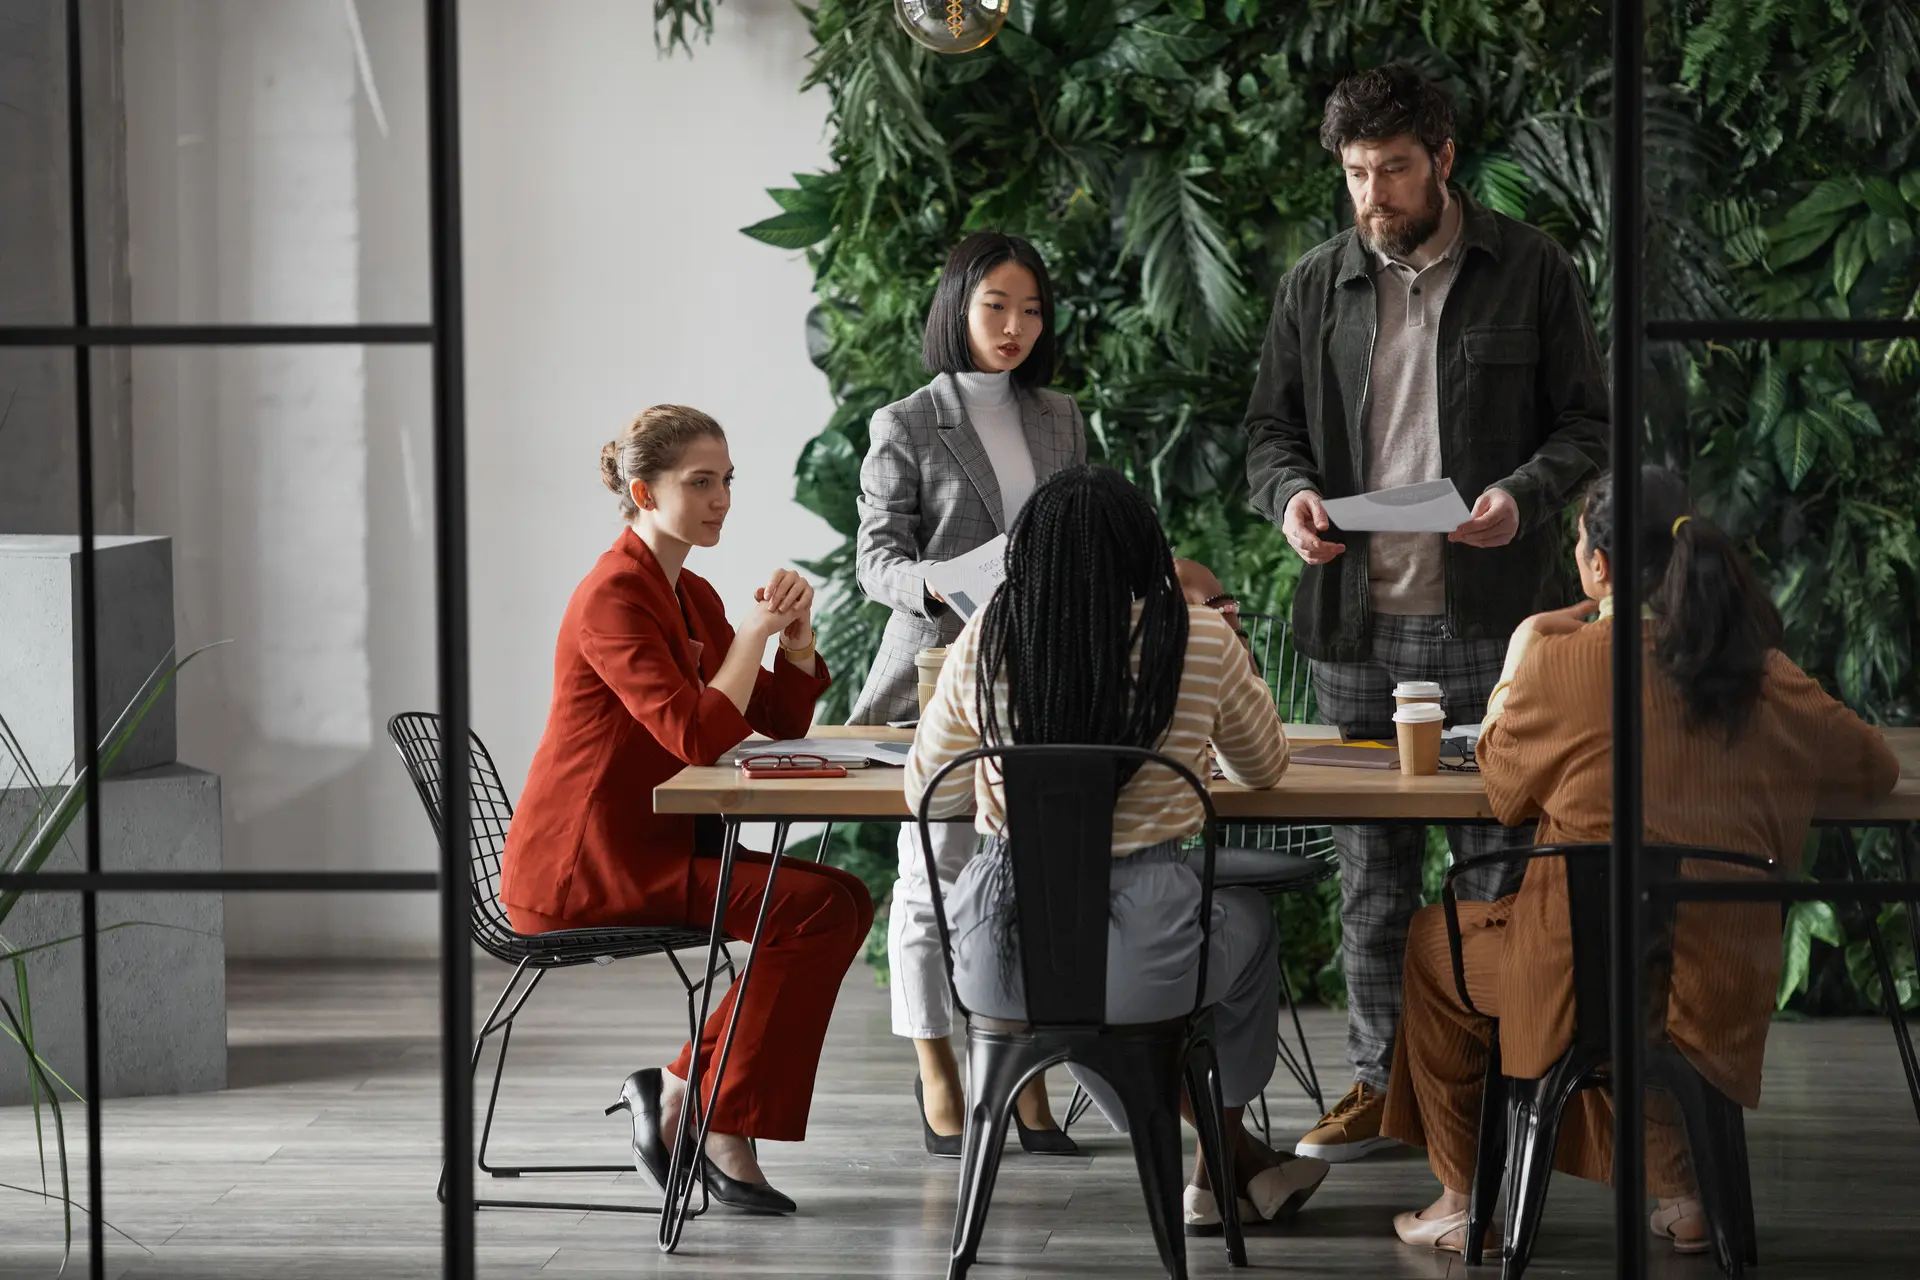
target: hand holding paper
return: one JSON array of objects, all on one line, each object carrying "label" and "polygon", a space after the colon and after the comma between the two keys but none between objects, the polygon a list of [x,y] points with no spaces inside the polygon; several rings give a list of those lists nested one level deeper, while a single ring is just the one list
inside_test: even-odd
[{"label": "hand holding paper", "polygon": [[964,620],[968,620],[987,603],[1004,578],[1007,538],[1002,534],[974,550],[951,560],[932,565],[927,569],[926,582],[928,590],[954,610]]},{"label": "hand holding paper", "polygon": [[1449,534],[1449,541],[1484,548],[1504,546],[1518,534],[1520,520],[1517,502],[1504,490],[1496,487],[1487,489],[1477,501],[1468,521]]}]

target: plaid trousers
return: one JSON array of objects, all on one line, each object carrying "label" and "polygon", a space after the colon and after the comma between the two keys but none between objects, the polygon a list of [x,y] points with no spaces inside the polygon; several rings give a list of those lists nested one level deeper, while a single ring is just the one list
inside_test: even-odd
[{"label": "plaid trousers", "polygon": [[[1339,860],[1342,897],[1342,958],[1348,991],[1348,1055],[1357,1079],[1381,1090],[1387,1085],[1402,1004],[1402,977],[1411,918],[1421,904],[1426,828],[1418,826],[1336,825],[1331,829]],[[1392,740],[1393,687],[1402,680],[1430,680],[1441,684],[1447,724],[1479,722],[1505,661],[1505,642],[1449,638],[1442,616],[1374,615],[1371,660],[1361,663],[1312,663],[1311,672],[1321,722],[1340,726],[1348,737]],[[1447,835],[1454,861],[1535,842],[1532,824],[1522,827],[1448,826]],[[1517,889],[1521,867],[1466,874],[1457,884],[1460,898],[1491,901]]]}]

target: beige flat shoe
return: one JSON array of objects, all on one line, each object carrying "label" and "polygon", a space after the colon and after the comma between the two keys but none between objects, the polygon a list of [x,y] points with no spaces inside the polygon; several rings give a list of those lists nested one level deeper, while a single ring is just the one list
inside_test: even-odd
[{"label": "beige flat shoe", "polygon": [[[1215,1236],[1223,1233],[1224,1227],[1215,1195],[1211,1190],[1188,1185],[1183,1192],[1183,1214],[1185,1233],[1189,1236]],[[1253,1203],[1245,1197],[1238,1197],[1237,1204],[1242,1226],[1259,1220]]]},{"label": "beige flat shoe", "polygon": [[1656,1237],[1670,1241],[1676,1254],[1691,1255],[1704,1253],[1712,1246],[1708,1234],[1683,1237],[1676,1234],[1674,1228],[1682,1222],[1696,1218],[1705,1226],[1703,1209],[1698,1199],[1688,1198],[1664,1208],[1656,1208],[1649,1217],[1650,1232]]},{"label": "beige flat shoe", "polygon": [[[1457,1213],[1430,1220],[1420,1218],[1418,1211],[1404,1212],[1395,1216],[1393,1223],[1397,1235],[1402,1242],[1413,1246],[1464,1254],[1464,1243],[1469,1214],[1468,1210],[1463,1209]],[[1450,1235],[1457,1235],[1457,1241],[1446,1243],[1441,1242]]]},{"label": "beige flat shoe", "polygon": [[1290,1218],[1316,1192],[1331,1170],[1328,1161],[1312,1157],[1298,1157],[1262,1171],[1251,1179],[1247,1188],[1247,1199],[1251,1201],[1255,1217],[1260,1221],[1271,1222]]}]

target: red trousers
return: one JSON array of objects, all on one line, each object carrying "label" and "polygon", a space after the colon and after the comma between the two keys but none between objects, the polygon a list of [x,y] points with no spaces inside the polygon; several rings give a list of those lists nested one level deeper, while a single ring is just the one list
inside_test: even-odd
[{"label": "red trousers", "polygon": [[[815,1075],[832,1008],[844,975],[862,948],[875,913],[866,885],[848,872],[810,862],[783,859],[735,1033],[723,1088],[714,1104],[712,1131],[780,1141],[804,1139]],[[509,921],[519,933],[622,924],[707,927],[711,923],[721,864],[717,857],[692,857],[686,861],[685,898],[608,918],[563,919],[508,906]],[[743,850],[736,855],[724,916],[725,932],[741,940],[750,937],[766,889],[768,856]],[[710,1092],[719,1043],[736,1002],[737,983],[718,1001],[701,1031],[701,1096]],[[685,1080],[690,1066],[690,1044],[667,1070]]]}]

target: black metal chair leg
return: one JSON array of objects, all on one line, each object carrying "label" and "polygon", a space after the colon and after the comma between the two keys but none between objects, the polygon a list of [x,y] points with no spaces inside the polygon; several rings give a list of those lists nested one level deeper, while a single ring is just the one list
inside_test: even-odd
[{"label": "black metal chair leg", "polygon": [[[1881,987],[1901,1064],[1917,1119],[1920,1119],[1920,1064],[1898,995],[1887,950],[1874,907],[1868,903],[1858,908]],[[1840,838],[1849,877],[1857,883],[1866,882],[1851,829],[1841,828]],[[1910,918],[1916,907],[1909,903]]]},{"label": "black metal chair leg", "polygon": [[961,1176],[948,1272],[949,1280],[961,1280],[976,1260],[1002,1155],[1009,1114],[1029,1065],[1027,1048],[1021,1041],[982,1036],[970,1037],[968,1074],[971,1096],[966,1114]]},{"label": "black metal chair leg", "polygon": [[1713,1251],[1722,1272],[1732,1280],[1743,1280],[1746,1249],[1740,1230],[1738,1200],[1730,1185],[1731,1172],[1728,1168],[1729,1140],[1724,1116],[1715,1103],[1720,1100],[1689,1066],[1670,1064],[1658,1071],[1658,1087],[1677,1102],[1693,1166],[1696,1189],[1708,1225]]},{"label": "black metal chair leg", "polygon": [[1210,1043],[1198,1039],[1189,1049],[1184,1071],[1186,1094],[1193,1113],[1201,1150],[1220,1213],[1230,1267],[1246,1267],[1247,1259],[1238,1206],[1237,1182],[1233,1162],[1233,1153],[1227,1138],[1217,1061]]},{"label": "black metal chair leg", "polygon": [[1069,1131],[1072,1125],[1082,1118],[1092,1106],[1092,1098],[1082,1086],[1076,1084],[1074,1093],[1070,1099],[1064,1118],[1060,1126],[1063,1132]]},{"label": "black metal chair leg", "polygon": [[1510,1161],[1509,1224],[1502,1280],[1520,1280],[1528,1264],[1542,1218],[1564,1108],[1580,1082],[1597,1064],[1569,1056],[1563,1057],[1547,1075],[1535,1081],[1509,1080],[1509,1089],[1515,1103],[1509,1112],[1510,1133],[1517,1159]]},{"label": "black metal chair leg", "polygon": [[[1115,1089],[1124,1108],[1150,1224],[1164,1265],[1172,1280],[1188,1280],[1182,1201],[1184,1183],[1178,1102],[1181,1068],[1176,1054],[1144,1041],[1128,1041],[1113,1045],[1108,1051],[1120,1060],[1113,1071],[1101,1073]],[[1225,1198],[1217,1189],[1216,1200]]]},{"label": "black metal chair leg", "polygon": [[1480,1125],[1477,1139],[1475,1165],[1469,1201],[1469,1218],[1464,1250],[1465,1264],[1475,1267],[1483,1262],[1483,1243],[1491,1221],[1506,1166],[1508,1106],[1508,1088],[1502,1071],[1496,1026],[1492,1033],[1480,1111]]},{"label": "black metal chair leg", "polygon": [[[1282,1034],[1277,1041],[1281,1061],[1318,1110],[1324,1114],[1326,1109],[1324,1098],[1293,994],[1283,964],[1280,969],[1281,991],[1289,1013],[1300,1052],[1297,1061]],[[1270,1133],[1267,1145],[1271,1145]]]}]

